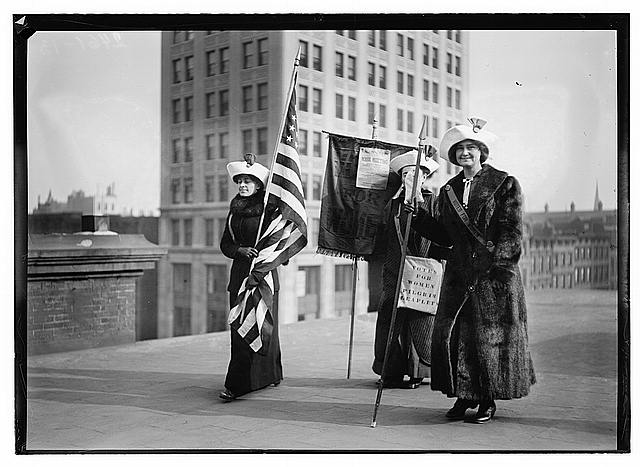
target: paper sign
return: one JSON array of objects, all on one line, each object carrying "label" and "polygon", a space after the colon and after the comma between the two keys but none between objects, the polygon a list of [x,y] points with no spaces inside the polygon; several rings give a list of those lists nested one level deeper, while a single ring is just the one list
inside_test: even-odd
[{"label": "paper sign", "polygon": [[380,190],[385,190],[387,185],[390,161],[390,151],[379,148],[375,148],[361,147],[359,153],[358,167],[357,171],[356,184],[356,188],[362,188]]},{"label": "paper sign", "polygon": [[438,303],[443,271],[442,264],[435,259],[407,256],[405,262],[398,305],[398,307],[410,308],[414,310],[431,314],[436,314]]}]

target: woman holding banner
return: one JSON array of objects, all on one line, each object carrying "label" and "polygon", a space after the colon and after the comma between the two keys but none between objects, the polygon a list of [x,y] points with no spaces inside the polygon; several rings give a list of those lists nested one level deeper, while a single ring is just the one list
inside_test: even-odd
[{"label": "woman holding banner", "polygon": [[464,169],[446,183],[437,200],[435,213],[420,209],[411,227],[429,239],[436,232],[448,238],[447,244],[453,247],[445,272],[433,330],[431,388],[458,399],[446,415],[450,419],[463,420],[467,409],[479,407],[475,415],[467,421],[474,423],[485,423],[492,419],[496,411],[495,401],[525,397],[536,380],[528,348],[526,303],[518,263],[521,254],[523,197],[519,183],[514,177],[485,163],[495,137],[482,128],[486,122],[470,118],[471,125],[458,125],[448,130],[441,141],[440,154]]},{"label": "woman holding banner", "polygon": [[[265,186],[269,176],[269,170],[264,166],[255,162],[254,154],[247,154],[244,162],[232,162],[227,165],[228,174],[238,186],[238,194],[230,201],[230,210],[220,245],[222,253],[233,260],[228,287],[230,304],[230,309],[236,305],[239,290],[244,280],[248,277],[253,259],[258,256],[258,250],[254,247],[261,218],[264,208]],[[218,395],[223,400],[230,401],[244,394],[273,384],[278,385],[282,379],[281,353],[279,344],[277,310],[279,285],[277,271],[273,270],[274,289],[273,294],[273,304],[270,311],[273,318],[273,327],[268,347],[259,353],[253,351],[245,339],[232,329],[231,334],[231,357],[225,381],[225,390]],[[263,226],[267,226],[274,213],[272,207],[268,204]]]},{"label": "woman holding banner", "polygon": [[[415,150],[393,158],[390,162],[390,169],[401,177],[401,187],[390,202],[390,210],[385,229],[386,251],[383,267],[383,286],[378,309],[374,346],[375,357],[372,368],[376,374],[381,375],[391,321],[394,296],[400,268],[402,235],[406,224],[407,214],[401,206],[406,202],[411,202],[411,194],[417,155]],[[402,307],[398,307],[385,376],[384,387],[413,389],[419,387],[424,378],[430,378],[431,351],[430,346],[434,315]],[[411,232],[408,240],[407,255],[426,258],[430,257],[438,259],[446,258],[447,250]],[[437,170],[439,163],[422,155],[418,187],[422,187],[427,178]],[[418,192],[419,207],[429,213],[435,199],[432,193],[424,187]],[[403,380],[405,375],[409,377],[408,381]],[[383,384],[380,379],[377,384]]]}]

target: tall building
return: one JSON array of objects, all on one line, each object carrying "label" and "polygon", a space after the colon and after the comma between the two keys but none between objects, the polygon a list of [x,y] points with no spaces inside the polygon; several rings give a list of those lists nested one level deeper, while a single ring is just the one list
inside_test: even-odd
[{"label": "tall building", "polygon": [[104,191],[98,189],[95,195],[86,196],[83,190],[74,190],[67,197],[67,202],[60,202],[54,199],[50,190],[44,203],[40,203],[40,196],[38,196],[38,202],[37,207],[33,209],[33,214],[44,214],[78,212],[88,215],[94,214],[105,215],[111,215],[116,214],[117,208],[117,197],[115,191],[115,183],[110,183]]},{"label": "tall building", "polygon": [[[280,271],[280,321],[284,323],[304,319],[339,316],[350,311],[352,271],[350,261],[315,254],[319,226],[320,200],[328,145],[325,131],[365,138],[371,138],[374,119],[378,121],[377,138],[384,141],[416,146],[423,118],[427,119],[428,143],[436,145],[444,130],[466,118],[468,81],[468,37],[463,31],[425,30],[319,30],[313,31],[165,31],[162,36],[161,198],[160,243],[170,252],[158,267],[160,280],[158,330],[159,337],[202,333],[225,329],[229,303],[226,288],[230,263],[218,249],[230,201],[237,191],[227,176],[226,165],[248,152],[256,153],[258,161],[269,167],[276,141],[294,58],[300,46],[301,55],[297,94],[299,137],[310,237],[309,246]],[[367,264],[360,262],[357,286],[357,314],[366,311],[369,300]],[[456,172],[457,168],[441,158],[442,169],[431,181],[434,191]]]}]

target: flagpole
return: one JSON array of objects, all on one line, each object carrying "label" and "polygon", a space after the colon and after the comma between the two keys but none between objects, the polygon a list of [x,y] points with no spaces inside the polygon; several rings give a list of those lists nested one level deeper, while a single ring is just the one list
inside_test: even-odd
[{"label": "flagpole", "polygon": [[[289,86],[284,103],[284,107],[275,146],[272,155],[267,183],[265,187],[265,196],[263,202],[263,211],[261,215],[254,246],[256,246],[260,238],[260,233],[262,229],[268,198],[269,189],[272,182],[274,167],[279,145],[286,120],[288,109],[295,84],[295,77],[300,60],[301,47],[299,46],[296,56],[294,60],[294,64],[290,80]],[[254,259],[253,257],[250,271],[253,266]]]},{"label": "flagpole", "polygon": [[[401,283],[406,255],[412,219],[413,215],[408,215],[406,222],[404,235],[401,246],[401,254],[399,270],[397,279],[392,311],[391,321],[387,339],[380,381],[378,388],[371,425],[372,429],[376,427],[378,410],[380,403],[385,382],[386,370],[393,338],[397,311],[397,306],[400,293]],[[415,165],[411,196],[411,202],[415,209],[416,193],[420,168],[420,161],[425,148],[426,140],[426,117],[424,118],[419,138],[419,148]]]},{"label": "flagpole", "polygon": [[[352,268],[352,299],[351,304],[350,327],[349,347],[348,356],[348,360],[347,379],[350,379],[352,359],[354,327],[356,293],[356,287],[358,276],[358,260],[357,256],[354,256]],[[378,121],[376,117],[374,117],[372,128],[372,139],[377,141],[377,131]]]}]

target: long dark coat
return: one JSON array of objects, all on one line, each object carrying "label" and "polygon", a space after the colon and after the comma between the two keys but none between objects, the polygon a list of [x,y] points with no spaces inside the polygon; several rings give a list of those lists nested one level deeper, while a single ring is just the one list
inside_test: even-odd
[{"label": "long dark coat", "polygon": [[535,380],[535,376],[528,348],[527,315],[524,291],[518,265],[521,252],[522,230],[522,193],[518,180],[485,163],[472,182],[467,213],[488,243],[489,248],[485,247],[470,234],[455,211],[446,192],[452,189],[461,203],[463,192],[463,171],[449,180],[438,197],[435,218],[423,211],[419,211],[413,227],[427,237],[439,234],[439,243],[444,243],[443,234],[454,248],[446,267],[434,328],[432,346],[432,373],[431,388],[452,396],[472,400],[509,399],[526,396]]},{"label": "long dark coat", "polygon": [[[405,374],[413,378],[430,377],[429,368],[431,361],[431,338],[434,320],[433,315],[405,308],[398,307],[385,378],[389,380],[401,380]],[[381,375],[393,308],[393,301],[400,268],[402,234],[404,236],[407,214],[401,207],[402,198],[395,198],[388,205],[389,210],[383,236],[386,253],[383,265],[382,290],[378,307],[374,344],[374,360],[372,368],[375,373]],[[420,236],[414,231],[410,231],[407,247],[407,255],[443,259],[448,253],[448,249],[443,248]],[[425,201],[418,206],[428,212],[432,212],[435,202],[435,196],[429,191],[424,190],[422,195]],[[395,218],[399,214],[400,235],[395,225]]]},{"label": "long dark coat", "polygon": [[[243,338],[235,331],[231,329],[231,357],[224,386],[238,396],[282,381],[282,369],[278,330],[278,296],[279,284],[277,270],[273,270],[274,290],[271,312],[273,319],[273,329],[266,354],[262,355],[254,352]],[[233,260],[228,287],[230,308],[235,306],[239,289],[244,279],[250,274],[251,260],[237,254],[239,247],[254,247],[263,207],[264,191],[260,190],[256,194],[245,198],[237,196],[231,201],[230,210],[220,245],[222,253]],[[273,213],[268,208],[262,228],[267,227]]]}]

